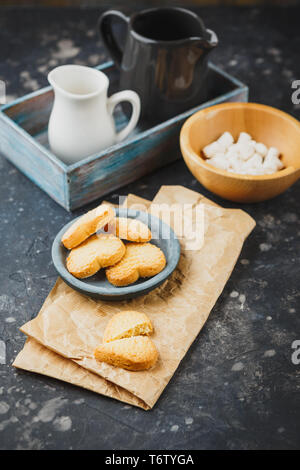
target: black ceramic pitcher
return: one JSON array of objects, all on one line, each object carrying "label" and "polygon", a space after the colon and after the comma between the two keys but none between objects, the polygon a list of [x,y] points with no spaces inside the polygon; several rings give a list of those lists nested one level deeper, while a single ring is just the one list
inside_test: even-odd
[{"label": "black ceramic pitcher", "polygon": [[[142,108],[141,116],[148,121],[160,122],[176,115],[197,105],[206,99],[207,55],[218,43],[215,33],[205,28],[202,20],[193,12],[182,8],[172,7],[168,8],[155,8],[141,11],[129,17],[118,11],[110,10],[101,15],[99,22],[99,29],[105,45],[116,64],[120,69],[120,89],[131,89],[137,92],[140,96]],[[113,31],[113,21],[119,19],[127,24],[127,32],[124,47],[120,47]]]}]

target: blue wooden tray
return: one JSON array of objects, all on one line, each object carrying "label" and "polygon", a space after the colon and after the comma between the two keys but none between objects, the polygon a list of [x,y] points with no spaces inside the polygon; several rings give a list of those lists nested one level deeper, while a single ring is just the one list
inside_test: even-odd
[{"label": "blue wooden tray", "polygon": [[[145,123],[139,124],[135,130],[126,140],[107,149],[69,166],[60,161],[49,149],[47,134],[48,122],[53,103],[53,91],[51,87],[47,87],[23,97],[1,107],[0,114],[0,152],[51,197],[66,209],[70,211],[80,207],[139,178],[148,173],[175,160],[180,157],[179,132],[182,125],[189,116],[200,109],[223,102],[248,100],[248,87],[212,64],[209,64],[209,77],[211,99],[205,103],[163,122],[159,122],[150,127]],[[109,95],[118,90],[119,73],[111,61],[97,67],[108,75],[110,82]],[[116,125],[119,129],[126,124],[127,118],[120,107],[116,113]]]}]

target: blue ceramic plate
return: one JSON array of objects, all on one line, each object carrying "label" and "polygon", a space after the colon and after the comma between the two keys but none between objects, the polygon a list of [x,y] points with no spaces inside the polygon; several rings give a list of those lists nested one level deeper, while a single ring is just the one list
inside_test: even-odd
[{"label": "blue ceramic plate", "polygon": [[178,263],[180,256],[180,244],[173,230],[158,218],[145,212],[128,209],[117,208],[116,211],[117,216],[137,219],[149,226],[153,236],[151,242],[160,248],[164,253],[167,263],[165,269],[155,276],[151,278],[141,279],[135,283],[125,287],[116,287],[108,282],[103,269],[93,276],[85,279],[78,279],[71,275],[66,268],[66,259],[69,251],[62,245],[61,240],[62,236],[69,227],[74,223],[75,219],[63,227],[57,235],[52,246],[52,257],[54,265],[61,278],[72,288],[84,294],[95,298],[107,300],[121,300],[133,298],[142,295],[146,294],[163,283],[171,274],[175,269]]}]

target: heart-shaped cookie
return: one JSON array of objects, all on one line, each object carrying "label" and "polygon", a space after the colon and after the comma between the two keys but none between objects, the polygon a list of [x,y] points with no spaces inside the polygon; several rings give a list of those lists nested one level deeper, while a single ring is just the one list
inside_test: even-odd
[{"label": "heart-shaped cookie", "polygon": [[77,278],[85,278],[94,275],[99,269],[114,265],[114,264],[119,262],[125,253],[125,246],[121,240],[113,235],[109,234],[95,234],[83,242],[69,253],[66,264],[69,272]]},{"label": "heart-shaped cookie", "polygon": [[114,315],[109,322],[104,332],[103,339],[104,343],[128,337],[134,336],[145,335],[149,335],[153,332],[153,328],[151,323],[148,317],[143,313],[136,311],[131,310],[127,311],[120,312]]},{"label": "heart-shaped cookie", "polygon": [[106,225],[114,218],[115,214],[113,207],[103,204],[88,212],[74,222],[68,229],[64,234],[61,240],[63,244],[67,249],[71,249],[77,246],[85,240],[91,235],[102,228]]},{"label": "heart-shaped cookie", "polygon": [[158,353],[156,347],[149,337],[145,336],[133,336],[133,337],[121,339],[100,345],[95,351],[94,354],[96,359],[114,366],[119,367],[133,371],[145,370],[151,368],[156,362],[158,358]]},{"label": "heart-shaped cookie", "polygon": [[116,217],[114,223],[115,221],[115,235],[120,238],[126,240],[139,243],[143,242],[147,242],[151,240],[152,236],[151,232],[147,225],[137,219],[133,219],[124,217]]},{"label": "heart-shaped cookie", "polygon": [[153,332],[153,328],[149,318],[143,313],[136,311],[123,311],[114,315],[109,322],[105,330],[103,338],[103,344],[96,348],[94,354],[96,359],[109,364],[115,366],[134,371],[149,369],[155,364],[158,358],[158,353],[154,344],[148,336]]},{"label": "heart-shaped cookie", "polygon": [[116,286],[125,286],[134,283],[141,277],[151,277],[162,271],[166,265],[166,259],[162,250],[155,245],[150,243],[128,243],[126,246],[126,252],[123,258],[117,263],[106,270],[106,277],[110,283]]}]

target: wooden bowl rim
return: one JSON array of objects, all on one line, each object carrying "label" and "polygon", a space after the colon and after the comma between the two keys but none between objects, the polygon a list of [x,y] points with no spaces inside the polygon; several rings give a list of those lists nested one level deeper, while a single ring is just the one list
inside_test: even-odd
[{"label": "wooden bowl rim", "polygon": [[186,120],[181,129],[180,136],[180,141],[181,149],[184,149],[190,158],[197,164],[212,173],[236,180],[257,181],[276,180],[294,173],[299,170],[293,166],[289,166],[270,175],[246,175],[228,172],[227,170],[221,170],[206,163],[202,156],[197,154],[191,147],[188,136],[189,131],[195,121],[197,121],[198,117],[207,114],[212,111],[220,109],[227,109],[251,108],[260,111],[264,110],[270,113],[279,115],[283,119],[288,121],[295,125],[300,130],[300,123],[297,119],[283,111],[273,107],[259,103],[239,102],[235,102],[233,103],[223,103],[206,108],[196,112]]}]

